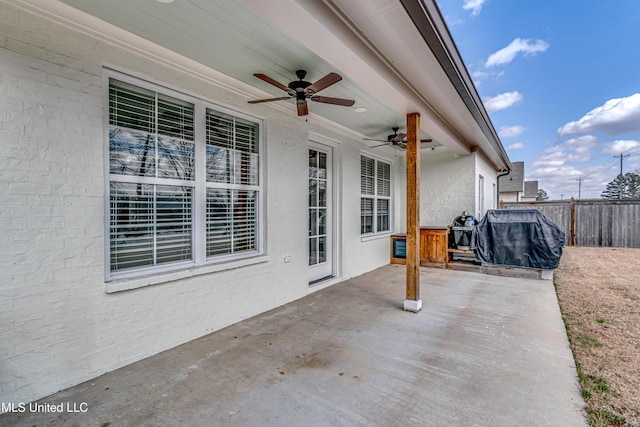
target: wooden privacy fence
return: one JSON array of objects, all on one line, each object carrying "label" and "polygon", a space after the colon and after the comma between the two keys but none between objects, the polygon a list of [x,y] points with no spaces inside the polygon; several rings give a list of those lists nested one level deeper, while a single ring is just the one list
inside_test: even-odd
[{"label": "wooden privacy fence", "polygon": [[566,237],[566,244],[571,245],[599,247],[623,247],[640,248],[640,199],[604,200],[577,200],[572,199],[559,201],[504,203],[504,209],[516,209],[535,208],[561,228]]}]

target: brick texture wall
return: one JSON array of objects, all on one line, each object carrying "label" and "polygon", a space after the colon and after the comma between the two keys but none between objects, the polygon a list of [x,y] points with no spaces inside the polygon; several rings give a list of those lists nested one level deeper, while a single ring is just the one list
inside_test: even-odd
[{"label": "brick texture wall", "polygon": [[[337,224],[341,225],[339,263],[343,278],[356,276],[388,262],[388,238],[362,242],[359,233],[359,161],[361,142],[313,123],[301,128],[296,116],[262,105],[247,107],[246,100],[211,77],[178,71],[182,58],[160,58],[88,35],[0,1],[0,251],[0,402],[29,402],[309,294],[307,267],[307,144],[310,129],[341,142],[333,150],[341,160],[338,175]],[[111,293],[105,292],[104,106],[106,93],[104,71],[106,65],[238,110],[265,118],[267,171],[266,179],[267,257],[258,264],[206,274],[196,274],[133,290]],[[132,46],[140,40],[132,36],[127,42]],[[193,65],[184,59],[184,70]],[[291,262],[284,263],[284,256],[291,256]]]},{"label": "brick texture wall", "polygon": [[[303,127],[292,111],[282,111],[265,104],[247,107],[243,84],[115,29],[116,38],[104,37],[95,32],[58,23],[0,0],[0,257],[0,402],[28,402],[175,346],[308,294],[307,225],[307,165],[310,131],[333,141],[335,180],[336,273],[344,280],[389,263],[389,235],[363,240],[360,234],[360,155],[372,153],[347,130],[308,122]],[[105,257],[105,71],[107,67],[264,119],[266,136],[266,255],[257,263],[213,272],[210,267],[166,275],[162,280],[139,278],[130,281],[150,286],[112,293],[104,279]],[[446,225],[463,210],[474,211],[478,169],[474,156],[461,157],[438,151],[422,156],[421,224]],[[374,155],[392,163],[393,232],[404,232],[404,159],[392,150],[376,149]]]}]

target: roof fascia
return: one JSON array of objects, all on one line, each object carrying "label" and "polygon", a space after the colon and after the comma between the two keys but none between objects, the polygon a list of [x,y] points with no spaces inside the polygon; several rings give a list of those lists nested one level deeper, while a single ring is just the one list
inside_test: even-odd
[{"label": "roof fascia", "polygon": [[433,0],[399,0],[438,61],[490,144],[496,152],[507,169],[511,169],[512,165],[479,96],[471,78],[439,9]]}]

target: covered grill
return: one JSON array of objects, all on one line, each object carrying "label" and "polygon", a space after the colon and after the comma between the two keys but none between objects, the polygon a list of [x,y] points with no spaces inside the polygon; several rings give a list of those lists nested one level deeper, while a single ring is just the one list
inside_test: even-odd
[{"label": "covered grill", "polygon": [[471,248],[478,259],[484,263],[547,270],[556,269],[559,263],[565,241],[565,236],[558,226],[547,218],[536,209],[513,209],[511,210],[489,210],[474,230],[471,241]]}]

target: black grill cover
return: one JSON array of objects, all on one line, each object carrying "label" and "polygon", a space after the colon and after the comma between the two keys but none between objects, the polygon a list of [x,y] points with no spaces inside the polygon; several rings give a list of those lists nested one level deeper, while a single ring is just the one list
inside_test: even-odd
[{"label": "black grill cover", "polygon": [[557,226],[536,209],[507,209],[505,210],[489,210],[474,230],[472,236],[471,249],[479,260],[485,263],[548,270],[556,269],[561,257],[566,235]]}]

